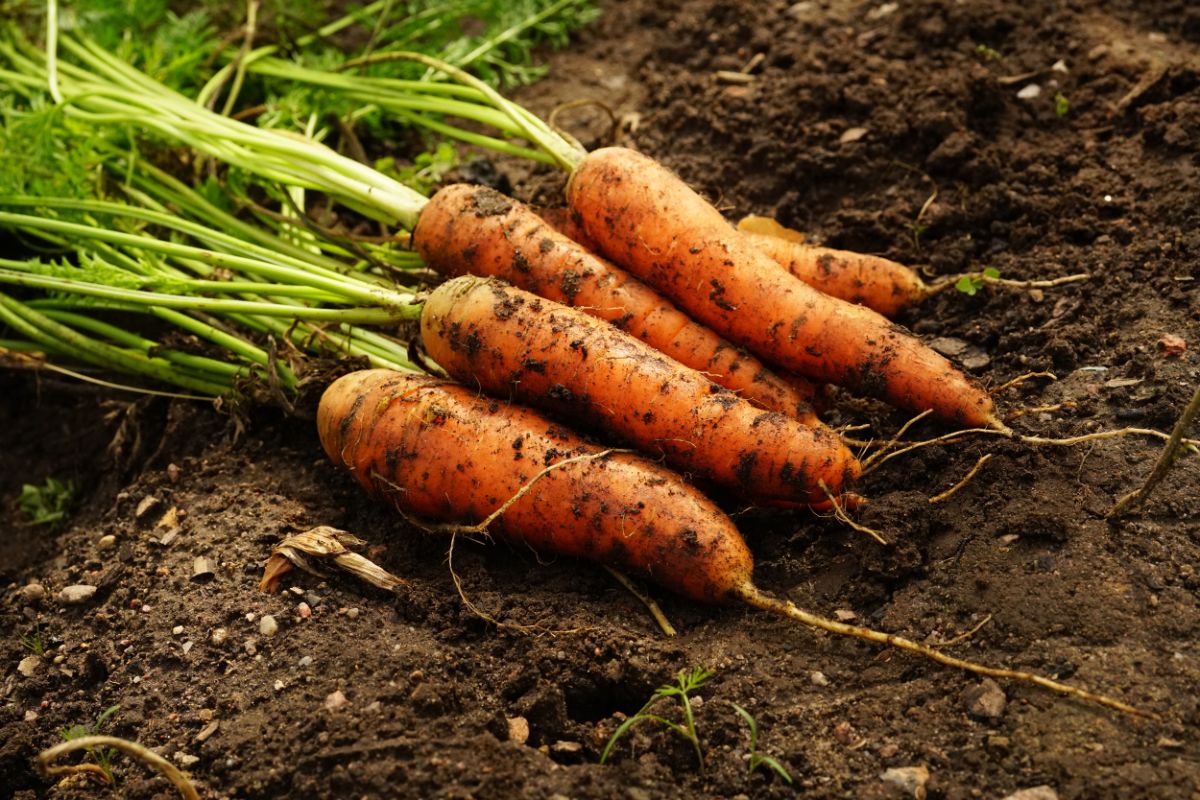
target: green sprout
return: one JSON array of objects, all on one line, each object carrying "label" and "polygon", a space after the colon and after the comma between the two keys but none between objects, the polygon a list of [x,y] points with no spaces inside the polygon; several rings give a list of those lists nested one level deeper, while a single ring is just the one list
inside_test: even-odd
[{"label": "green sprout", "polygon": [[36,525],[47,525],[54,526],[62,522],[66,516],[74,496],[75,486],[71,480],[63,482],[49,476],[41,487],[25,483],[17,500],[19,509]]},{"label": "green sprout", "polygon": [[1055,112],[1058,117],[1064,117],[1069,113],[1070,107],[1069,100],[1061,93],[1056,93],[1054,100],[1055,100]]},{"label": "green sprout", "polygon": [[986,282],[986,279],[996,279],[1000,277],[1000,271],[992,267],[987,267],[980,273],[972,273],[966,274],[960,277],[955,284],[955,289],[969,296],[973,296],[982,289]]},{"label": "green sprout", "polygon": [[1002,58],[1002,54],[998,51],[984,44],[978,44],[975,48],[975,52],[986,60],[999,60]]},{"label": "green sprout", "polygon": [[793,779],[783,765],[774,757],[758,752],[758,729],[756,720],[748,711],[734,702],[733,707],[736,711],[748,725],[750,735],[749,752],[747,756],[748,762],[748,774],[752,774],[756,771],[764,767],[768,768],[776,773],[785,781],[790,784]]},{"label": "green sprout", "polygon": [[[114,705],[101,712],[92,724],[77,724],[62,730],[61,734],[63,741],[70,741],[88,736],[99,735],[104,727],[119,710],[120,705]],[[85,752],[89,753],[109,784],[113,784],[112,759],[116,752],[112,747],[87,747]]]},{"label": "green sprout", "polygon": [[45,655],[46,649],[42,633],[40,622],[35,624],[31,632],[20,637],[20,641],[23,648],[35,655],[40,657]]},{"label": "green sprout", "polygon": [[[623,722],[609,739],[600,757],[600,764],[605,762],[621,737],[625,735],[634,725],[644,721],[655,722],[677,733],[690,742],[696,753],[699,765],[703,770],[704,760],[688,693],[701,687],[715,674],[701,666],[689,671],[680,671],[674,684],[667,684],[657,688],[649,701],[635,714]],[[650,712],[651,708],[661,700],[675,698],[681,706],[684,722],[675,722]]]}]

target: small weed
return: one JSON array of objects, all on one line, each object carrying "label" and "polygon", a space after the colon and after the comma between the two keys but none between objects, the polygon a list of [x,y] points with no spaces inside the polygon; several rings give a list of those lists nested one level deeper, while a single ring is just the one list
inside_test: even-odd
[{"label": "small weed", "polygon": [[376,169],[410,186],[424,194],[429,194],[442,179],[443,175],[459,164],[459,157],[454,147],[447,142],[440,142],[433,151],[422,152],[413,159],[413,163],[408,166],[397,165],[394,158],[386,157],[376,162]]},{"label": "small weed", "polygon": [[984,44],[977,44],[975,50],[976,54],[989,61],[1002,59],[1002,54],[998,51]]},{"label": "small weed", "polygon": [[[600,763],[604,763],[618,742],[634,725],[644,721],[652,721],[674,731],[691,743],[696,753],[699,765],[703,769],[704,761],[688,694],[705,684],[715,673],[699,666],[689,671],[680,671],[674,684],[667,684],[657,688],[649,701],[634,715],[625,720],[609,739],[600,758]],[[682,723],[672,721],[656,714],[650,713],[650,709],[661,700],[675,698],[681,706],[684,719]]]},{"label": "small weed", "polygon": [[982,289],[985,283],[985,278],[1000,278],[1000,271],[992,267],[988,267],[983,270],[982,274],[967,274],[959,278],[955,285],[955,289],[969,296],[973,296]]},{"label": "small weed", "polygon": [[790,784],[793,780],[789,773],[777,759],[758,751],[758,731],[756,719],[745,709],[736,703],[732,703],[734,709],[748,725],[750,733],[750,740],[748,758],[748,775],[764,767],[768,768],[776,773],[786,782]]},{"label": "small weed", "polygon": [[35,623],[33,630],[29,633],[21,636],[20,641],[22,646],[33,654],[40,657],[45,655],[46,649],[40,625],[40,623]]},{"label": "small weed", "polygon": [[[63,741],[69,741],[87,736],[97,735],[101,733],[103,728],[119,709],[120,705],[113,705],[99,714],[94,722],[90,724],[77,724],[62,730],[61,734]],[[109,784],[113,784],[112,759],[116,752],[113,748],[105,747],[89,747],[85,749],[91,756]]]},{"label": "small weed", "polygon": [[62,482],[50,476],[41,487],[25,483],[17,500],[19,509],[35,524],[55,526],[64,520],[74,497],[75,487],[73,481]]},{"label": "small weed", "polygon": [[1066,116],[1070,110],[1070,104],[1068,99],[1061,93],[1056,93],[1054,100],[1055,100],[1055,111],[1057,116],[1061,118]]}]

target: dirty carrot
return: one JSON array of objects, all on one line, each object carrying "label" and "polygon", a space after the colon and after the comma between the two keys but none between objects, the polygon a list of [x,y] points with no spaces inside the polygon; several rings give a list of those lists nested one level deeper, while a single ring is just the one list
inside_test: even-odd
[{"label": "dirty carrot", "polygon": [[738,229],[754,246],[797,278],[831,296],[870,308],[887,317],[893,317],[906,308],[919,302],[928,295],[929,288],[915,271],[894,261],[880,257],[812,245],[781,234],[789,230],[766,217],[748,217],[739,222]]},{"label": "dirty carrot", "polygon": [[[329,458],[350,470],[363,487],[407,513],[433,521],[472,523],[485,519],[546,467],[575,456],[600,453],[602,449],[534,411],[502,403],[446,381],[419,375],[371,369],[342,377],[325,391],[318,410],[318,432]],[[579,557],[636,572],[697,601],[714,602],[724,597],[747,575],[752,556],[731,521],[709,500],[675,474],[639,455],[618,453],[548,471],[491,525],[495,533],[545,553]]]},{"label": "dirty carrot", "polygon": [[936,416],[955,425],[1006,428],[996,415],[990,396],[940,355],[874,311],[826,295],[796,279],[738,233],[715,208],[665,167],[644,155],[623,148],[606,148],[591,152],[576,165],[568,185],[568,202],[603,253],[676,301],[689,315],[765,359],[810,377],[840,385],[915,412],[931,408]]},{"label": "dirty carrot", "polygon": [[763,408],[792,415],[811,425],[819,422],[809,406],[818,389],[809,382],[790,383],[765,367],[756,357],[722,339],[675,308],[666,298],[623,270],[593,254],[543,220],[528,207],[486,187],[460,184],[442,187],[422,210],[412,237],[414,247],[428,266],[449,277],[467,274],[497,277],[542,297],[580,309],[605,320]]},{"label": "dirty carrot", "polygon": [[1021,681],[1129,713],[1147,715],[1123,702],[1029,673],[995,668],[956,658],[899,636],[828,620],[768,594],[753,583],[753,557],[730,518],[678,475],[642,457],[626,453],[604,455],[601,449],[535,412],[492,400],[443,380],[384,370],[370,370],[343,376],[325,391],[318,410],[318,430],[324,449],[335,463],[348,469],[369,492],[407,514],[447,523],[479,523],[508,503],[490,527],[499,536],[547,555],[579,557],[648,577],[673,592],[703,603],[738,602],[826,631],[900,649],[968,672]]},{"label": "dirty carrot", "polygon": [[760,502],[788,505],[828,502],[821,481],[836,496],[860,473],[859,463],[831,429],[806,426],[785,414],[757,409],[748,402],[616,328],[577,309],[549,301],[496,280],[466,276],[450,280],[430,294],[421,313],[421,336],[428,354],[462,384],[526,403],[616,434],[648,453],[660,453],[676,468]]}]

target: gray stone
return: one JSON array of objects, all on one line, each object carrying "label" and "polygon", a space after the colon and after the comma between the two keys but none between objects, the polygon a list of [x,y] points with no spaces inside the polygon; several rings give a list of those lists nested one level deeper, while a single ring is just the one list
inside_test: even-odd
[{"label": "gray stone", "polygon": [[84,603],[93,597],[97,591],[97,586],[82,584],[77,584],[65,587],[59,592],[58,597],[61,602],[68,605],[78,605]]}]

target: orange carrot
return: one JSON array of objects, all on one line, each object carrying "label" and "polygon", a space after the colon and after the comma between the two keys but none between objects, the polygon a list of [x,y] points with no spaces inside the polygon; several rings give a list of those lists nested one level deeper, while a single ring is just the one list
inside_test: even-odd
[{"label": "orange carrot", "polygon": [[815,246],[780,233],[789,231],[773,220],[763,217],[747,217],[738,223],[738,229],[754,246],[801,280],[829,295],[870,308],[890,318],[927,296],[928,287],[916,272],[901,264],[881,257]]},{"label": "orange carrot", "polygon": [[716,506],[673,472],[633,454],[610,454],[534,412],[484,398],[443,380],[383,370],[370,370],[343,376],[325,391],[318,410],[318,431],[325,450],[335,463],[348,469],[368,491],[404,512],[438,522],[477,524],[504,508],[488,529],[500,536],[545,554],[579,557],[644,575],[673,591],[701,602],[738,602],[836,634],[854,637],[917,654],[942,664],[991,677],[1015,679],[1133,714],[1151,716],[1122,702],[1034,674],[991,667],[960,659],[899,636],[823,618],[762,592],[753,582],[753,557],[733,523]]},{"label": "orange carrot", "polygon": [[460,382],[616,433],[648,453],[661,453],[672,466],[705,480],[727,486],[756,501],[789,504],[824,502],[827,498],[821,482],[835,495],[861,473],[859,463],[829,428],[805,426],[787,415],[757,409],[741,398],[610,325],[579,310],[549,301],[495,280],[467,276],[450,280],[427,298],[421,319],[421,338],[430,356]]},{"label": "orange carrot", "polygon": [[665,297],[624,271],[585,249],[549,224],[527,207],[487,187],[459,184],[441,188],[422,211],[413,233],[413,245],[428,266],[446,276],[469,274],[497,277],[542,297],[578,308],[605,320],[763,408],[789,414],[809,424],[820,424],[809,404],[818,390],[809,382],[788,383],[765,367],[756,357],[722,339],[675,308]]},{"label": "orange carrot", "polygon": [[[573,457],[599,454],[603,449],[531,410],[500,403],[441,379],[382,370],[367,370],[342,377],[325,391],[318,410],[318,430],[324,449],[334,462],[347,468],[367,490],[405,512],[431,521],[480,523],[548,467]],[[735,588],[751,580],[752,557],[733,523],[708,499],[669,470],[632,453],[619,453],[575,462],[547,471],[491,525],[493,532],[542,552],[583,558],[634,571],[695,600],[712,602],[728,598]]]},{"label": "orange carrot", "polygon": [[738,233],[719,212],[670,171],[644,155],[622,148],[606,148],[589,153],[576,167],[568,185],[568,202],[603,253],[676,301],[691,316],[767,360],[810,377],[841,385],[912,411],[931,409],[939,418],[959,425],[1005,427],[997,418],[989,395],[942,357],[874,311],[830,297],[796,279]]}]

